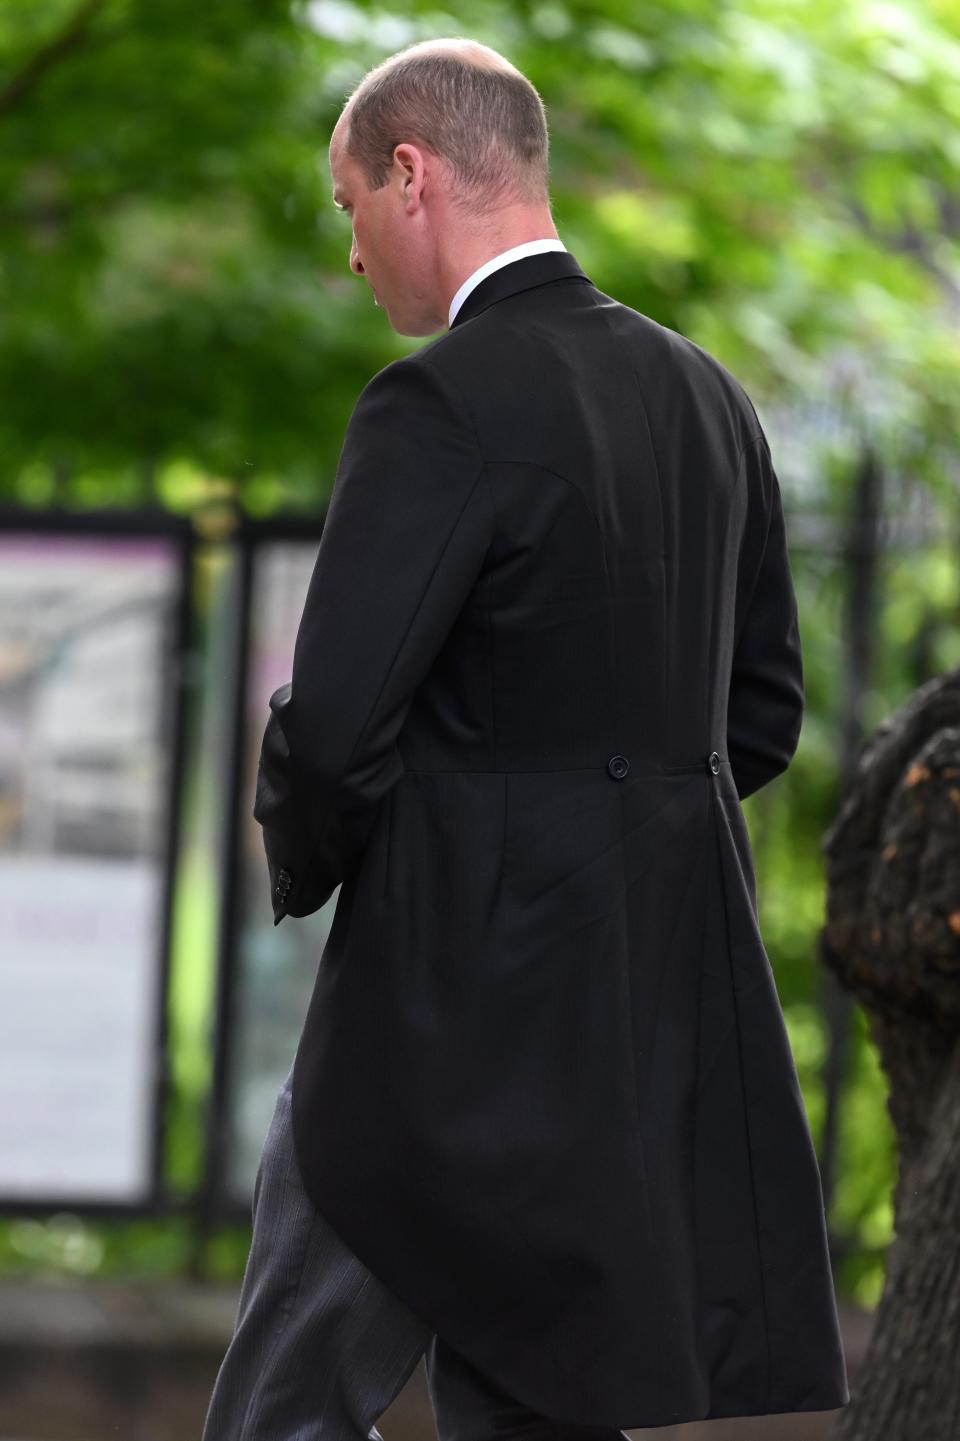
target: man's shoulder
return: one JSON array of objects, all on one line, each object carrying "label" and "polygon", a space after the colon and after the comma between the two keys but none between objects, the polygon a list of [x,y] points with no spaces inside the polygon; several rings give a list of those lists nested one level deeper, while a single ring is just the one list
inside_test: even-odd
[{"label": "man's shoulder", "polygon": [[[741,383],[718,357],[690,337],[594,286],[594,299],[615,323],[608,328],[608,344],[614,345],[626,338],[635,342],[638,352],[645,351],[654,363],[672,365],[682,370],[708,372],[721,387],[728,388],[738,397],[749,403]],[[472,318],[467,324],[443,331],[403,360],[418,360],[426,365],[455,374],[460,367],[469,368],[479,351],[486,357],[500,346],[505,354],[515,350],[519,332],[516,324],[501,324],[498,307],[494,306]],[[558,326],[565,328],[564,316],[558,311]]]},{"label": "man's shoulder", "polygon": [[[403,389],[440,397],[458,409],[478,387],[514,395],[534,376],[546,373],[531,353],[543,328],[528,336],[512,319],[506,324],[495,305],[461,325],[442,331],[415,350],[393,360],[373,376],[365,388]],[[646,373],[662,379],[671,373],[689,383],[682,388],[698,395],[704,404],[711,394],[738,418],[743,435],[757,435],[761,425],[746,389],[724,362],[692,338],[649,315],[595,288],[595,298],[613,322],[600,330],[592,329],[592,343],[629,348],[638,380]],[[546,351],[555,357],[556,347],[551,345]]]},{"label": "man's shoulder", "polygon": [[657,364],[672,369],[725,395],[728,401],[747,418],[756,419],[756,413],[743,384],[719,357],[686,334],[666,324],[635,310],[621,302],[613,301],[621,315],[626,314],[637,326],[638,334],[642,333],[648,337],[656,353],[655,358]]},{"label": "man's shoulder", "polygon": [[420,406],[431,409],[438,405],[443,406],[457,399],[456,387],[450,383],[449,368],[429,353],[429,345],[390,360],[369,378],[359,393],[354,409],[354,416],[373,416],[381,406]]},{"label": "man's shoulder", "polygon": [[725,363],[717,356],[690,337],[667,326],[662,326],[671,345],[678,354],[682,354],[689,367],[701,368],[713,376],[718,385],[727,390],[734,397],[752,409],[751,403],[743,385]]},{"label": "man's shoulder", "polygon": [[348,423],[344,447],[389,445],[395,454],[406,446],[421,451],[472,454],[479,449],[473,413],[467,399],[467,387],[444,365],[421,349],[395,358],[374,373],[360,391]]},{"label": "man's shoulder", "polygon": [[485,312],[468,324],[447,329],[427,340],[419,349],[404,357],[404,361],[414,361],[423,367],[427,374],[455,378],[468,372],[479,348],[484,349],[496,341],[497,329],[495,324],[478,324],[488,318]]}]

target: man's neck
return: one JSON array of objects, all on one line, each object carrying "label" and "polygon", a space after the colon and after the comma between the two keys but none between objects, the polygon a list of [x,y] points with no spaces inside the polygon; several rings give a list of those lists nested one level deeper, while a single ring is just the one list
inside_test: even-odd
[{"label": "man's neck", "polygon": [[452,324],[461,305],[474,287],[502,264],[506,264],[515,258],[520,259],[526,253],[535,253],[546,248],[566,248],[552,225],[553,234],[529,237],[503,245],[498,250],[491,250],[469,271],[465,271],[462,279],[448,301],[447,312],[447,324]]},{"label": "man's neck", "polygon": [[560,239],[552,216],[548,210],[541,208],[520,217],[514,223],[499,226],[495,234],[486,236],[462,235],[462,242],[450,246],[439,267],[444,278],[441,290],[445,297],[447,309],[460,286],[484,264],[516,246],[533,240]]}]

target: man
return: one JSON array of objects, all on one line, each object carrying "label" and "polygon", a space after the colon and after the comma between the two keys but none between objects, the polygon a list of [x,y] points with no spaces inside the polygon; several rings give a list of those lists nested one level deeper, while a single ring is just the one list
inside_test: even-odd
[{"label": "man", "polygon": [[335,201],[352,220],[351,264],[399,334],[438,337],[373,376],[351,416],[296,641],[292,680],[270,697],[254,813],[263,828],[275,922],[313,912],[341,887],[293,1068],[280,1095],[258,1174],[252,1244],[236,1331],[215,1389],[204,1441],[285,1441],[380,1435],[374,1424],[424,1355],[440,1441],[491,1441],[495,1435],[611,1441],[634,1429],[699,1418],[842,1407],[849,1399],[827,1248],[819,1173],[771,969],[757,925],[754,870],[740,801],[785,770],[797,746],[804,701],[798,622],[777,479],[755,409],[733,376],[698,346],[602,293],[560,241],[549,210],[546,121],[537,91],[504,57],[473,41],[414,44],[374,69],[351,96],[329,142]]}]

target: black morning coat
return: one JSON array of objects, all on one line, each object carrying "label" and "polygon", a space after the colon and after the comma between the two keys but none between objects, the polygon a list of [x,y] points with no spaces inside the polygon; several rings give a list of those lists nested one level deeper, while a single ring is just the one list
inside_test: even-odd
[{"label": "black morning coat", "polygon": [[707,1417],[839,1408],[848,1401],[818,1166],[771,965],[758,926],[753,859],[740,801],[785,771],[798,743],[804,700],[800,639],[778,482],[754,407],[731,373],[695,343],[601,292],[568,251],[523,256],[488,275],[468,295],[449,330],[382,368],[362,390],[349,422],[296,640],[292,679],[270,697],[253,814],[263,827],[275,921],[314,912],[341,886],[293,1068],[294,1137],[305,1186],[317,1207],[367,1267],[446,1342],[515,1399],[559,1421],[639,1429]]}]

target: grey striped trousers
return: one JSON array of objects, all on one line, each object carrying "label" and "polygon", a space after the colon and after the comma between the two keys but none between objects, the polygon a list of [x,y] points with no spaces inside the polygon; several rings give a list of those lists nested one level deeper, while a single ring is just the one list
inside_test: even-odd
[{"label": "grey striped trousers", "polygon": [[311,1203],[303,1188],[293,1145],[291,1114],[292,1070],[281,1088],[260,1160],[254,1192],[252,1237],[234,1333],[221,1364],[210,1401],[202,1441],[384,1441],[375,1424],[403,1387],[425,1352],[429,1393],[439,1441],[491,1441],[514,1436],[526,1441],[629,1441],[624,1432],[607,1427],[572,1426],[532,1412],[495,1387],[438,1337],[365,1267]]}]

